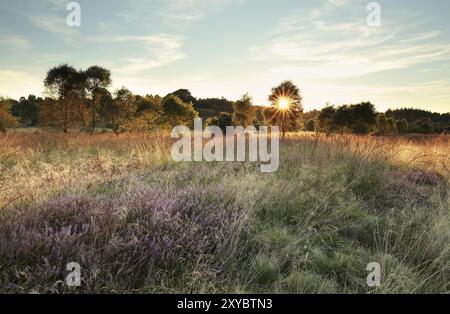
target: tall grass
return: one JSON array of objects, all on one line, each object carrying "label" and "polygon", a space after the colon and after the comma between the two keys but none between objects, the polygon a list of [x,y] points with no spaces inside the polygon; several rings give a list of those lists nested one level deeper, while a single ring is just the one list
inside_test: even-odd
[{"label": "tall grass", "polygon": [[[281,145],[280,169],[274,174],[263,174],[256,163],[174,163],[170,156],[171,140],[166,134],[123,134],[118,137],[107,133],[90,136],[77,133],[63,134],[40,131],[12,134],[0,139],[0,292],[224,292],[333,293],[450,293],[450,226],[449,169],[450,136],[410,137],[317,136],[305,133],[290,134]],[[75,261],[82,265],[83,286],[74,290],[64,285],[65,265]],[[382,285],[376,288],[369,288],[366,283],[368,262],[379,262],[382,267]]]}]

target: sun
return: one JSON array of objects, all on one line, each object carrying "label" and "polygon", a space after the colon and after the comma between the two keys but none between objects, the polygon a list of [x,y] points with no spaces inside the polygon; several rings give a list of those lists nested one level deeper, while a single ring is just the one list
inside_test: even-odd
[{"label": "sun", "polygon": [[288,110],[290,106],[291,101],[287,98],[281,97],[283,98],[278,99],[278,105],[279,109],[284,110]]}]

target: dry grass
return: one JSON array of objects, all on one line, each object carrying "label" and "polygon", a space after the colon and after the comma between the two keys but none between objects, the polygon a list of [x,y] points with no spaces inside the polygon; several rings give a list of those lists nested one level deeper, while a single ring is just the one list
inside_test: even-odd
[{"label": "dry grass", "polygon": [[[37,226],[48,224],[49,209],[60,203],[63,226],[74,219],[89,220],[88,216],[73,217],[79,203],[96,213],[109,207],[115,209],[111,220],[95,226],[90,234],[116,253],[112,256],[99,251],[98,240],[77,238],[69,245],[80,245],[94,265],[120,274],[104,274],[97,283],[88,278],[83,291],[188,292],[340,292],[344,293],[361,292],[450,292],[450,215],[449,210],[450,136],[410,137],[317,136],[305,133],[290,134],[281,147],[280,169],[275,174],[262,174],[254,163],[174,163],[170,156],[171,140],[167,134],[123,134],[118,137],[108,132],[91,136],[80,133],[61,134],[49,131],[14,132],[0,138],[0,227],[0,241],[7,243],[0,251],[0,266],[7,278],[0,282],[0,291],[15,291],[68,292],[62,288],[54,288],[54,281],[63,279],[64,269],[48,271],[45,265],[52,264],[51,255],[29,258],[40,254],[31,248],[20,252],[23,260],[13,260],[18,248],[11,244],[11,230],[25,221],[43,221],[23,226],[26,235],[41,234]],[[167,236],[197,242],[196,229],[211,237],[204,245],[215,249],[195,253],[179,250],[180,258],[189,257],[189,262],[176,269],[170,270],[152,267],[144,281],[133,277],[135,269],[154,262],[153,252],[131,258],[132,254],[114,250],[117,245],[139,251],[151,232],[150,228],[158,218],[134,213],[137,202],[146,203],[146,194],[160,193],[163,208],[194,202],[211,217],[236,213],[230,226],[213,235],[193,210],[185,214],[190,227],[180,224],[179,228],[192,228],[183,234],[164,220]],[[377,289],[369,289],[365,283],[367,262],[380,261],[384,271],[383,285]],[[50,250],[48,254],[56,254],[61,261],[76,259],[68,248],[61,247],[60,251]],[[136,228],[137,235],[133,241],[125,236],[129,227]],[[47,235],[49,243],[60,237],[60,233]],[[31,271],[36,265],[45,276]],[[162,257],[172,253],[160,247]],[[27,273],[27,281],[16,273]],[[149,208],[160,208],[149,201]],[[218,247],[216,243],[226,243],[226,247]],[[9,255],[8,263],[1,259]],[[105,200],[112,203],[105,208]]]}]

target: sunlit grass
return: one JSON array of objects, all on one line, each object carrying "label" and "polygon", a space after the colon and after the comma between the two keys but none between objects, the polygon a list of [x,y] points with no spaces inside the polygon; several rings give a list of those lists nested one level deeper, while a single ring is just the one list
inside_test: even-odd
[{"label": "sunlit grass", "polygon": [[[262,174],[255,163],[174,163],[170,156],[171,140],[167,134],[123,134],[118,136],[108,133],[91,136],[78,133],[63,134],[37,130],[7,135],[0,139],[0,267],[4,275],[0,282],[1,292],[70,292],[56,282],[64,279],[64,262],[80,259],[82,253],[87,262],[82,266],[91,269],[94,265],[102,271],[95,280],[88,276],[81,291],[109,292],[230,292],[324,293],[383,292],[391,293],[430,292],[450,293],[450,231],[449,166],[450,136],[410,137],[318,136],[308,133],[290,133],[281,146],[280,170],[272,174]],[[20,238],[14,238],[13,228],[30,236],[39,233],[53,215],[51,208],[57,208],[62,226],[71,226],[74,221],[95,220],[89,235],[65,239],[60,248],[41,242],[39,252]],[[145,235],[158,237],[154,227],[155,219],[160,219],[167,238],[185,243],[207,241],[196,251],[191,251],[186,243],[178,251],[160,247],[158,252],[179,260],[176,267],[153,264],[157,255],[146,250]],[[200,210],[182,212],[187,218],[174,227],[163,217],[147,215],[146,210],[154,208],[185,208],[184,204]],[[372,261],[378,261],[384,269],[382,286],[377,289],[367,287],[365,266]],[[47,241],[63,241],[60,234],[46,230]],[[94,217],[78,210],[75,201],[95,211]],[[227,227],[215,222],[213,217],[226,217]],[[136,238],[126,236],[132,229]]]}]

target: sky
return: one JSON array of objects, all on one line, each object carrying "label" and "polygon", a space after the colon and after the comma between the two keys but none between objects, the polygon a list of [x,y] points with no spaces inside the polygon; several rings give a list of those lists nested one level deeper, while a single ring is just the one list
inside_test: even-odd
[{"label": "sky", "polygon": [[81,26],[70,27],[66,21],[68,0],[0,0],[0,95],[16,98],[30,94],[45,95],[43,81],[49,68],[65,62],[81,70],[95,64],[111,69],[113,82],[112,90],[124,86],[138,94],[159,94],[163,96],[180,88],[188,88],[196,98],[223,97],[234,100],[248,92],[256,105],[266,105],[271,88],[285,80],[291,80],[301,89],[305,110],[317,109],[329,104],[338,105],[372,101],[380,112],[391,108],[412,107],[439,112],[450,112],[450,0],[379,0],[381,16],[379,28],[367,24],[369,0],[87,0],[79,0],[81,11]]}]

